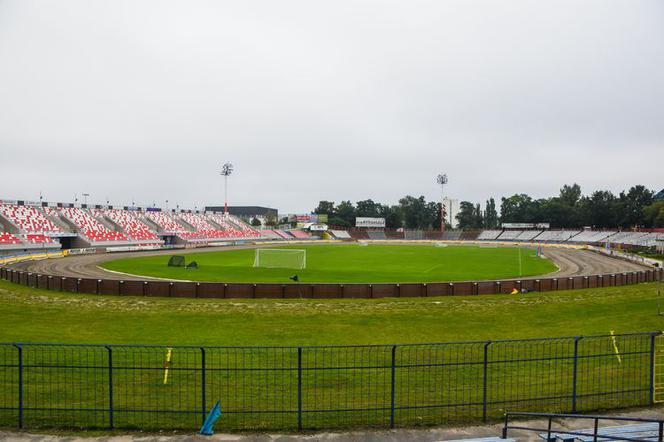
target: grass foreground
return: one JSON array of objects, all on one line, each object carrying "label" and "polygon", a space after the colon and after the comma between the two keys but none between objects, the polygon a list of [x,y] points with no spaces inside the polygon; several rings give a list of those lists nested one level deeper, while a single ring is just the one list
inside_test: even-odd
[{"label": "grass foreground", "polygon": [[[0,281],[0,342],[103,343],[107,346],[0,345],[0,418],[0,427],[49,428],[117,428],[150,430],[181,429],[196,430],[210,407],[219,399],[223,412],[215,428],[219,431],[278,431],[402,427],[472,423],[498,419],[517,402],[521,411],[543,411],[583,411],[648,405],[650,388],[651,335],[645,334],[610,337],[587,337],[578,341],[578,364],[576,339],[494,342],[500,339],[656,331],[662,328],[664,317],[657,315],[657,285],[653,283],[610,288],[526,294],[465,297],[310,300],[253,300],[117,297],[48,292]],[[243,348],[212,346],[290,346],[409,343],[464,340],[494,340],[488,343],[353,347]],[[107,344],[164,344],[170,348],[132,345],[117,347]]]},{"label": "grass foreground", "polygon": [[[556,271],[556,267],[550,260],[537,256],[534,248],[459,246],[438,247],[431,244],[420,245],[348,244],[334,245],[322,244],[318,245],[301,245],[262,249],[267,251],[306,250],[306,269],[254,267],[255,249],[247,249],[185,254],[187,263],[195,260],[200,267],[194,270],[177,267],[168,267],[169,255],[119,259],[103,263],[102,267],[111,270],[131,274],[184,280],[238,282],[289,282],[289,277],[297,273],[303,282],[361,283],[396,282],[428,282],[495,279],[541,275]],[[298,259],[284,255],[281,265],[300,264]]]},{"label": "grass foreground", "polygon": [[658,283],[652,283],[608,288],[512,295],[492,295],[465,297],[304,300],[291,299],[267,300],[112,297],[52,292],[0,281],[0,342],[34,342],[250,346],[255,345],[327,345],[409,343],[605,334],[612,330],[619,333],[661,330],[664,326],[664,317],[657,314]]}]

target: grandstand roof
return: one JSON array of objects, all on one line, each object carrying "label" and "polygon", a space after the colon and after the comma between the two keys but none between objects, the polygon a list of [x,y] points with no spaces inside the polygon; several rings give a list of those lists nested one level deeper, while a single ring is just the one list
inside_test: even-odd
[{"label": "grandstand roof", "polygon": [[[277,209],[259,206],[229,206],[228,209],[230,214],[241,217],[262,216],[272,215],[276,217],[279,214]],[[220,206],[206,206],[205,211],[224,212],[224,206],[222,205]]]},{"label": "grandstand roof", "polygon": [[657,200],[664,200],[664,189],[662,189],[662,190],[654,195],[654,199]]}]

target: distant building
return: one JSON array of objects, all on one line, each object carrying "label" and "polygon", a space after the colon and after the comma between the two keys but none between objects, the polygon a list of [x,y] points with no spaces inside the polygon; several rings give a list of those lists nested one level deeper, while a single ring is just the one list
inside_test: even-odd
[{"label": "distant building", "polygon": [[[230,214],[238,217],[244,220],[249,221],[254,218],[258,219],[263,223],[268,216],[273,216],[276,220],[278,216],[278,209],[259,206],[228,206],[228,210]],[[206,206],[204,211],[224,212],[224,205],[219,206]]]},{"label": "distant building", "polygon": [[446,221],[450,224],[452,228],[458,228],[458,222],[456,216],[460,210],[460,204],[458,199],[453,199],[446,197],[442,199],[445,206],[446,214]]},{"label": "distant building", "polygon": [[664,189],[654,195],[654,200],[660,201],[664,200]]}]

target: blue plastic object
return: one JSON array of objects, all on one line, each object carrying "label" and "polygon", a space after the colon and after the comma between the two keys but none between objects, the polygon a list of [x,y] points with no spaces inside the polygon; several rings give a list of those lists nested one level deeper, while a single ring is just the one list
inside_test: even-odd
[{"label": "blue plastic object", "polygon": [[200,434],[205,435],[213,435],[214,433],[213,427],[215,422],[221,416],[220,401],[217,401],[208,414],[200,430]]}]

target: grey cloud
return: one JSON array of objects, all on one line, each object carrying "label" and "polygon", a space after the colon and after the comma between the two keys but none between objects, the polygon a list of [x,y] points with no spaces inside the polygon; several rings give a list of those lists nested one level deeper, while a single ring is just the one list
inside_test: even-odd
[{"label": "grey cloud", "polygon": [[391,202],[407,193],[438,197],[435,175],[444,169],[450,177],[449,194],[474,201],[519,191],[539,196],[554,194],[563,183],[578,181],[587,191],[601,187],[617,191],[639,182],[656,189],[662,186],[661,165],[664,161],[664,7],[660,1],[457,1],[225,2],[203,1],[70,1],[64,2],[0,0],[0,171],[3,197],[33,198],[43,189],[48,199],[67,200],[75,193],[90,192],[94,201],[177,201],[186,207],[220,202],[222,194],[218,168],[229,159],[238,165],[230,187],[231,203],[272,205],[285,212],[311,210],[319,199],[373,199]]}]

